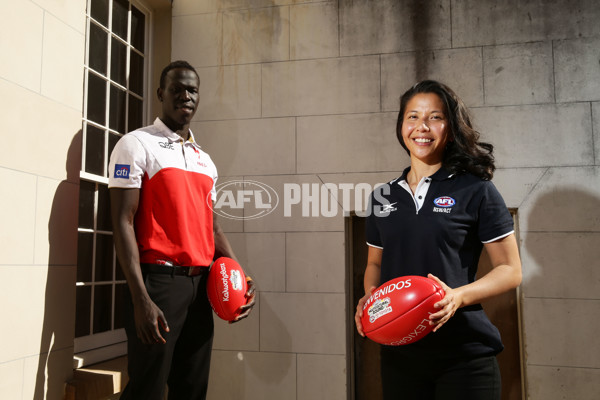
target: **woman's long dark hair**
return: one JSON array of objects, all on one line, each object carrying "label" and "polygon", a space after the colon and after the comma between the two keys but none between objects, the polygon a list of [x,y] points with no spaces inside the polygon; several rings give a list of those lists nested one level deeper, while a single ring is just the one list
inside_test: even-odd
[{"label": "woman's long dark hair", "polygon": [[439,82],[431,80],[425,80],[416,84],[402,95],[396,130],[397,138],[404,149],[410,153],[402,137],[402,125],[407,104],[416,94],[425,93],[437,94],[444,104],[446,116],[449,122],[449,140],[444,152],[443,161],[443,166],[452,173],[468,172],[483,179],[491,180],[495,169],[492,143],[479,142],[480,134],[472,127],[470,115],[467,108],[460,98],[447,86]]}]

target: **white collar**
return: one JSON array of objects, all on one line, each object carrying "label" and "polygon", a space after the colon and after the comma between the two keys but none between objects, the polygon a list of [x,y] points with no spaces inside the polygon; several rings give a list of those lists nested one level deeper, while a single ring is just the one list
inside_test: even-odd
[{"label": "white collar", "polygon": [[[154,126],[157,127],[160,132],[168,139],[173,142],[183,142],[183,138],[179,135],[171,130],[158,116],[154,122]],[[191,129],[189,129],[189,139],[185,142],[200,148],[202,147],[195,141],[195,138]]]}]

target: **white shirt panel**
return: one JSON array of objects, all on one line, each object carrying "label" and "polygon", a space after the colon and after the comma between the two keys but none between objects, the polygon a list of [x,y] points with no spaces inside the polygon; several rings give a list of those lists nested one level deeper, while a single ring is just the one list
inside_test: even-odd
[{"label": "white shirt panel", "polygon": [[132,188],[141,188],[142,178],[145,172],[150,179],[163,168],[175,168],[187,171],[205,174],[213,179],[213,187],[211,191],[213,201],[216,197],[216,181],[218,177],[216,167],[208,154],[203,151],[194,139],[193,134],[190,130],[190,139],[186,141],[166,126],[158,117],[152,125],[138,129],[123,136],[116,145],[111,156],[109,167],[109,187]]}]

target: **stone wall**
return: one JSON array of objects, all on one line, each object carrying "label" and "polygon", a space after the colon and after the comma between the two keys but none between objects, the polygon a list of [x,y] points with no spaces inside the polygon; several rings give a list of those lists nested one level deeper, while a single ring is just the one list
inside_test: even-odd
[{"label": "stone wall", "polygon": [[74,2],[68,5],[63,2],[42,1],[0,1],[0,50],[2,54],[0,65],[0,87],[2,110],[0,158],[0,182],[2,194],[0,198],[0,297],[3,325],[0,350],[0,397],[7,399],[62,399],[64,382],[72,376],[75,309],[75,282],[77,247],[77,209],[81,144],[81,124],[83,89],[83,66],[85,42],[85,2]]},{"label": "stone wall", "polygon": [[[286,183],[380,183],[397,176],[409,161],[394,136],[399,96],[416,81],[427,78],[441,80],[456,90],[470,107],[483,138],[495,144],[498,171],[494,180],[511,208],[516,208],[524,273],[521,298],[526,386],[529,399],[596,398],[600,393],[600,343],[593,333],[600,327],[593,316],[600,315],[600,279],[597,266],[600,255],[600,67],[600,12],[595,1],[439,0],[432,1],[384,0],[295,1],[291,0],[217,0],[211,1],[175,0],[173,12],[173,59],[186,58],[198,69],[201,79],[201,106],[193,126],[205,149],[212,155],[221,174],[220,182],[243,179],[264,182],[282,194]],[[302,217],[299,211],[286,218],[279,208],[266,217],[252,220],[221,220],[240,258],[255,278],[259,288],[258,305],[250,318],[238,325],[217,327],[210,394],[215,398],[268,399],[346,399],[345,241],[343,210],[333,218]]]}]

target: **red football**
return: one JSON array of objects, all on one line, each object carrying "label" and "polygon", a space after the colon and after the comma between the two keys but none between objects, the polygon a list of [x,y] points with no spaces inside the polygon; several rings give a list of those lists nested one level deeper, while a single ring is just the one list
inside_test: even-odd
[{"label": "red football", "polygon": [[222,319],[228,321],[233,321],[240,313],[238,309],[248,301],[245,295],[247,291],[247,284],[245,274],[240,265],[233,259],[226,257],[221,257],[214,261],[209,271],[207,285],[207,295],[212,308],[217,315]]},{"label": "red football", "polygon": [[364,304],[361,321],[364,334],[374,341],[381,344],[397,346],[416,342],[428,334],[433,328],[429,323],[429,315],[437,311],[433,305],[445,297],[445,293],[441,286],[432,279],[420,276],[403,276],[391,280],[378,287]]}]

